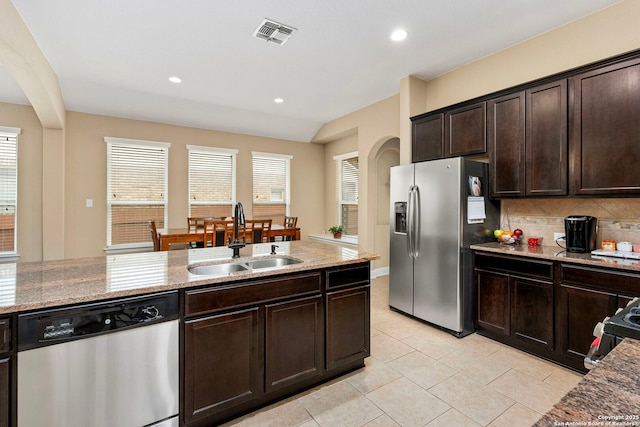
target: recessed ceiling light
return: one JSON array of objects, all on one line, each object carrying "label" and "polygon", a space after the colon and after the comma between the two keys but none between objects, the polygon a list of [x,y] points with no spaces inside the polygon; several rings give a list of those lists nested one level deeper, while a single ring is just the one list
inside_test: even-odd
[{"label": "recessed ceiling light", "polygon": [[169,76],[169,81],[171,81],[173,83],[180,83],[182,82],[181,78],[180,78],[176,76],[171,76],[170,78]]},{"label": "recessed ceiling light", "polygon": [[275,98],[274,101],[276,103],[283,103],[284,101],[284,99],[282,98]]},{"label": "recessed ceiling light", "polygon": [[407,32],[405,30],[401,29],[397,29],[392,32],[390,38],[394,41],[400,41],[404,40],[407,36]]}]

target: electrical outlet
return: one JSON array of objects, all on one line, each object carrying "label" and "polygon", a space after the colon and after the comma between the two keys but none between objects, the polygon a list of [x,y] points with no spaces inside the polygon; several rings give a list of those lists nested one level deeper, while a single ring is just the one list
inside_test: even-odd
[{"label": "electrical outlet", "polygon": [[565,233],[555,232],[554,233],[554,241],[563,240],[565,240]]}]

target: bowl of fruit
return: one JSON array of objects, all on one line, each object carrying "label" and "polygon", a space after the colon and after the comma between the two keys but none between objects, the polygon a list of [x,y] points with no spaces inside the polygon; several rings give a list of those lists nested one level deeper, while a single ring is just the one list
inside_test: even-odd
[{"label": "bowl of fruit", "polygon": [[495,229],[494,232],[494,237],[502,244],[519,244],[522,239],[523,233],[521,229],[516,229],[512,231],[511,230],[507,230]]}]

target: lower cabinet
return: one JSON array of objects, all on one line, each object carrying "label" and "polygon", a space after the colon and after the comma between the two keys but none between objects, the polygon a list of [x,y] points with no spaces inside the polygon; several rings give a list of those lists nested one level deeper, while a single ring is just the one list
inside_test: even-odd
[{"label": "lower cabinet", "polygon": [[14,349],[12,338],[12,323],[10,318],[0,318],[0,427],[8,427],[15,424],[15,421],[11,419],[14,412],[14,401],[12,396],[15,396],[15,391],[12,380],[12,374],[15,360]]},{"label": "lower cabinet", "polygon": [[481,333],[491,336],[498,334],[502,341],[509,341],[513,343],[533,347],[542,347],[552,350],[554,345],[553,322],[553,283],[524,278],[508,274],[491,272],[477,271],[478,314],[477,323]]},{"label": "lower cabinet", "polygon": [[476,324],[478,333],[585,373],[584,359],[594,338],[593,333],[595,325],[637,296],[640,288],[640,274],[608,268],[600,268],[557,261],[544,261],[527,257],[492,254],[475,251]]},{"label": "lower cabinet", "polygon": [[370,311],[370,286],[364,286],[352,289],[330,292],[326,295],[327,324],[326,328],[327,338],[326,370],[331,370],[369,356],[370,352]]},{"label": "lower cabinet", "polygon": [[266,305],[266,312],[265,363],[266,392],[271,392],[321,374],[323,370],[324,360],[324,338],[322,297],[319,295],[281,303]]},{"label": "lower cabinet", "polygon": [[560,267],[560,277],[558,289],[559,299],[557,309],[556,327],[559,345],[559,350],[562,363],[584,371],[583,362],[593,339],[593,330],[596,324],[608,316],[614,314],[617,309],[625,306],[633,297],[637,296],[640,288],[640,275],[611,269],[602,269],[562,263]]},{"label": "lower cabinet", "polygon": [[263,392],[263,371],[261,365],[263,327],[263,310],[256,308],[244,310],[212,316],[185,322],[184,329],[185,346],[184,359],[184,416],[187,424],[256,398]]},{"label": "lower cabinet", "polygon": [[184,291],[182,366],[183,424],[192,427],[215,425],[226,420],[364,365],[362,360],[369,355],[369,262],[351,267],[343,267],[241,282]]},{"label": "lower cabinet", "polygon": [[10,423],[10,409],[11,401],[10,397],[11,385],[11,368],[11,358],[0,358],[0,427],[9,427]]}]

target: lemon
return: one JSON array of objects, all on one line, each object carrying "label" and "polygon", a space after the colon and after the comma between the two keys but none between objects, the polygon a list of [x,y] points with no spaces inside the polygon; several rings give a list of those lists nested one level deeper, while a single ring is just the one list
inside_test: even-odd
[{"label": "lemon", "polygon": [[501,234],[502,236],[502,231],[501,229],[498,229],[494,230],[494,237],[498,238]]}]

